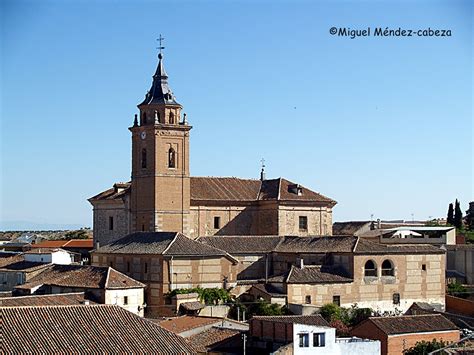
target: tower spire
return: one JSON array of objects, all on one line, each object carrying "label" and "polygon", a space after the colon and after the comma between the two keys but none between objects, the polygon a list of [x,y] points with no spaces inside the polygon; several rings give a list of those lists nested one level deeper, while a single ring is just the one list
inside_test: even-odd
[{"label": "tower spire", "polygon": [[159,44],[158,62],[157,68],[153,77],[153,81],[152,85],[150,89],[147,93],[143,102],[141,102],[138,106],[154,104],[158,104],[175,105],[182,107],[177,101],[171,89],[168,84],[168,76],[165,70],[163,63],[163,55],[162,50],[164,49],[163,42],[164,38],[161,34],[157,40]]}]

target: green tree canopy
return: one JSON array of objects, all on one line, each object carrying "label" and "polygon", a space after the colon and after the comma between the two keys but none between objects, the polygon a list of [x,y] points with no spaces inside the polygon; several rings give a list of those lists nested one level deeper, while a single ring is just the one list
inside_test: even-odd
[{"label": "green tree canopy", "polygon": [[461,228],[462,226],[462,218],[463,218],[461,209],[459,201],[456,199],[455,203],[454,220],[453,225],[457,228]]},{"label": "green tree canopy", "polygon": [[415,346],[403,351],[403,355],[424,355],[428,354],[428,353],[442,348],[446,346],[448,344],[443,341],[439,341],[435,339],[434,338],[431,342],[427,341],[423,341],[419,342],[416,343]]},{"label": "green tree canopy", "polygon": [[452,225],[454,225],[454,208],[452,203],[450,203],[448,208],[447,219],[447,224]]}]

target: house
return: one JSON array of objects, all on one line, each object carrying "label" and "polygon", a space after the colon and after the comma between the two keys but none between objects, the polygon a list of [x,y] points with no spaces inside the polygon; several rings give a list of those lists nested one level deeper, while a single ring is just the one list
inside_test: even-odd
[{"label": "house", "polygon": [[181,337],[165,329],[154,323],[114,305],[70,305],[68,306],[8,307],[0,307],[0,316],[2,320],[2,351],[13,354],[28,353],[57,354],[91,354],[95,353],[108,354],[120,353],[139,354],[192,354],[196,353],[193,347]]},{"label": "house", "polygon": [[156,320],[157,323],[164,328],[176,334],[186,338],[196,335],[213,328],[213,327],[217,327],[236,330],[241,332],[248,331],[249,327],[246,323],[236,321],[229,319],[213,317],[193,316],[186,315],[184,316],[174,317]]},{"label": "house", "polygon": [[442,340],[446,342],[457,342],[460,338],[460,331],[452,322],[443,316],[438,314],[425,314],[423,315],[413,315],[390,317],[371,317],[356,325],[351,331],[351,335],[359,337],[380,340],[381,344],[382,355],[393,354],[401,354],[405,350],[416,345],[416,343],[421,341]]},{"label": "house", "polygon": [[89,253],[93,250],[93,239],[71,239],[69,240],[49,240],[34,244],[30,245],[32,250],[48,248],[59,248],[75,253],[79,253],[81,257],[80,261],[84,261],[88,263],[90,257]]},{"label": "house", "polygon": [[455,275],[457,279],[461,279],[461,283],[471,284],[470,285],[474,284],[474,244],[462,244],[458,245],[450,245],[446,246],[447,254],[447,272],[450,272]]},{"label": "house", "polygon": [[191,239],[180,233],[154,232],[137,232],[124,237],[112,243],[98,248],[92,254],[92,265],[110,266],[147,285],[146,299],[147,307],[147,315],[152,316],[171,316],[176,314],[176,305],[171,305],[171,299],[166,295],[174,289],[199,287],[206,288],[229,288],[235,286],[236,278],[235,266],[238,262],[233,256],[222,250]]},{"label": "house", "polygon": [[2,253],[2,257],[0,257],[0,291],[12,291],[16,286],[21,285],[33,278],[47,268],[50,264],[42,262],[26,261],[24,254],[6,253]]},{"label": "house", "polygon": [[184,337],[191,343],[198,353],[241,353],[243,339],[242,334],[248,331],[249,327],[248,324],[228,319],[210,317],[182,316],[180,317],[175,317],[162,320],[156,320],[157,323],[165,329]]},{"label": "house", "polygon": [[313,354],[330,355],[368,355],[376,355],[381,353],[381,342],[378,340],[371,340],[354,337],[346,338],[340,338],[336,337],[336,329],[331,327],[305,324],[293,324],[293,355]]},{"label": "house", "polygon": [[212,327],[212,328],[198,334],[188,337],[187,340],[191,343],[198,354],[241,354],[243,349],[243,344],[245,340],[243,334],[240,330],[218,327]]},{"label": "house", "polygon": [[25,261],[45,263],[49,263],[61,265],[67,265],[80,262],[80,254],[68,251],[58,248],[34,248],[24,253],[24,257]]},{"label": "house", "polygon": [[24,284],[15,287],[14,292],[15,295],[50,294],[58,294],[74,292],[84,292],[87,298],[97,303],[118,305],[127,310],[138,315],[143,316],[145,307],[144,294],[145,285],[109,267],[86,266],[76,265],[49,265],[41,273]]},{"label": "house", "polygon": [[347,354],[380,354],[380,342],[360,339],[336,338],[335,328],[330,327],[327,321],[319,315],[308,315],[306,316],[255,316],[249,320],[250,327],[249,336],[249,348],[256,353],[301,354],[322,354],[326,355]]}]

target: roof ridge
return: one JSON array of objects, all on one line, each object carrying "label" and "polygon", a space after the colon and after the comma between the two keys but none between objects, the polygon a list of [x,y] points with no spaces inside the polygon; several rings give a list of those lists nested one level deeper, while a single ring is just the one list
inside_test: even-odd
[{"label": "roof ridge", "polygon": [[162,252],[161,254],[164,255],[168,250],[171,246],[176,240],[179,234],[181,234],[180,232],[176,232],[175,235],[171,241],[167,246]]},{"label": "roof ridge", "polygon": [[282,179],[280,176],[278,179],[278,190],[277,201],[280,201],[281,195],[281,183]]}]

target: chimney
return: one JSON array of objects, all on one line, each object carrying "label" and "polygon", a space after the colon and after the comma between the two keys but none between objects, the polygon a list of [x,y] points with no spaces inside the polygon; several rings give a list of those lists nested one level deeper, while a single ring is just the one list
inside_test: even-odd
[{"label": "chimney", "polygon": [[84,300],[84,305],[90,305],[90,304],[89,300]]}]

